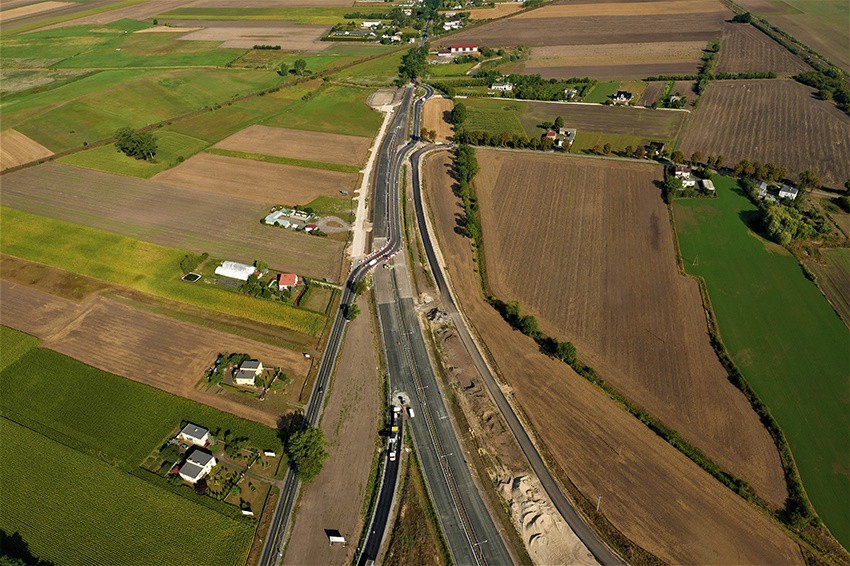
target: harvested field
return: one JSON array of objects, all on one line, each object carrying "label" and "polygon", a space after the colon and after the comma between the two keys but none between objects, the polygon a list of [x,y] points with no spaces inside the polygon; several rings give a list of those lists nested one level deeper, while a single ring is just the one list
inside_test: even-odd
[{"label": "harvested field", "polygon": [[[207,192],[190,190],[175,186],[51,163],[5,175],[0,201],[5,206],[130,236],[161,245],[199,252],[206,251],[215,257],[250,263],[261,257],[274,269],[289,270],[312,277],[328,277],[335,280],[340,276],[343,243],[326,238],[320,238],[262,225],[258,222],[268,211],[268,206],[249,200]],[[250,165],[256,169],[269,164],[251,161]],[[325,172],[310,169],[308,173],[314,176]],[[286,194],[274,195],[276,200],[283,200]]]},{"label": "harvested field", "polygon": [[0,132],[0,170],[3,170],[50,156],[53,152],[25,135],[13,129],[8,129]]},{"label": "harvested field", "polygon": [[215,147],[244,152],[315,161],[336,163],[359,166],[365,163],[372,140],[365,137],[313,132],[302,130],[253,125],[219,142]]},{"label": "harvested field", "polygon": [[715,72],[751,72],[772,71],[780,75],[792,76],[798,73],[810,71],[811,67],[752,25],[733,24],[729,23],[724,26],[721,41],[721,49],[718,56],[718,63]]},{"label": "harvested field", "polygon": [[244,199],[267,204],[305,204],[320,196],[338,196],[341,189],[354,190],[360,177],[353,173],[320,170],[289,165],[261,162],[207,153],[201,153],[187,160],[177,167],[156,175],[153,180],[201,192]]},{"label": "harvested field", "polygon": [[441,97],[433,97],[425,102],[422,123],[424,129],[437,131],[435,141],[439,143],[446,143],[453,134],[453,128],[450,117],[453,106],[452,100]]},{"label": "harvested field", "polygon": [[490,8],[476,8],[469,10],[469,20],[483,20],[500,18],[517,12],[523,8],[522,3],[514,2],[501,2]]},{"label": "harvested field", "polygon": [[520,119],[529,137],[540,135],[541,131],[536,125],[546,120],[553,121],[558,115],[563,116],[565,127],[576,128],[580,131],[621,134],[640,136],[649,140],[675,140],[681,132],[687,113],[681,112],[652,110],[637,107],[550,103],[529,101]]},{"label": "harvested field", "polygon": [[721,485],[563,363],[543,355],[532,340],[511,329],[481,295],[469,240],[455,232],[457,216],[462,213],[457,199],[452,192],[446,153],[429,160],[424,169],[437,235],[456,297],[480,337],[487,345],[499,375],[505,380],[514,404],[519,407],[563,481],[571,481],[589,499],[603,494],[602,513],[631,540],[669,563],[802,563],[802,557],[796,544],[768,518]]},{"label": "harvested field", "polygon": [[74,2],[44,1],[8,9],[4,9],[0,10],[0,21],[8,21],[33,15],[55,10],[69,6],[74,5]]},{"label": "harvested field", "polygon": [[355,0],[196,0],[191,3],[193,8],[267,8],[290,7],[306,7],[310,6],[327,7],[339,7],[352,6]]},{"label": "harvested field", "polygon": [[319,41],[327,31],[328,26],[300,24],[284,21],[224,21],[168,20],[169,24],[184,27],[198,27],[203,29],[186,34],[178,39],[192,41],[222,41],[221,48],[250,48],[257,44],[280,45],[282,49],[296,51],[320,51],[329,48],[333,43]]},{"label": "harvested field", "polygon": [[[662,180],[662,168],[645,164],[614,164],[592,159],[527,154],[507,160],[503,151],[477,150],[481,170],[474,182],[480,203],[489,281],[493,294],[505,301],[516,301],[536,317],[545,333],[574,343],[583,362],[593,367],[612,386],[675,430],[723,468],[748,481],[758,494],[780,508],[787,496],[778,451],[747,400],[730,382],[710,344],[698,284],[678,272],[672,229],[657,184]],[[553,236],[542,240],[533,236],[542,232]],[[629,281],[628,286],[612,286],[613,281]]]},{"label": "harvested field", "polygon": [[522,67],[525,73],[538,73],[547,78],[562,78],[591,76],[598,79],[627,79],[642,78],[654,75],[685,74],[695,74],[698,70],[701,53],[705,46],[705,41],[656,41],[645,43],[613,43],[601,45],[551,45],[531,48],[529,61],[525,62]]},{"label": "harvested field", "polygon": [[818,276],[818,284],[833,307],[837,311],[848,327],[850,327],[850,248],[836,248],[834,249],[821,249],[821,262],[807,262]]},{"label": "harvested field", "polygon": [[[321,425],[329,445],[330,456],[316,480],[303,490],[290,540],[283,564],[346,564],[352,561],[356,546],[329,546],[323,529],[332,525],[351,541],[357,540],[362,528],[361,513],[371,468],[384,400],[379,379],[370,316],[360,316],[349,326],[337,365]],[[369,313],[368,302],[363,297],[358,302],[364,312]]]},{"label": "harvested field", "polygon": [[787,167],[793,178],[799,171],[813,169],[827,186],[839,187],[850,175],[850,118],[831,104],[814,98],[814,89],[790,80],[751,80],[747,81],[714,81],[709,85],[684,135],[681,149],[687,156],[696,150],[706,155],[724,155],[726,164],[734,164],[743,158]]},{"label": "harvested field", "polygon": [[[102,11],[98,10],[93,14],[45,26],[38,31],[53,29],[60,27],[83,25],[97,25],[111,23],[122,19],[145,20],[165,11],[175,9],[190,3],[192,0],[148,0],[143,2],[122,6]],[[87,1],[83,6],[89,6]]]},{"label": "harvested field", "polygon": [[40,289],[0,280],[3,299],[0,323],[42,339],[42,346],[56,351],[95,367],[275,428],[281,411],[252,398],[240,397],[238,401],[221,395],[217,387],[208,391],[195,386],[220,352],[246,352],[259,358],[269,367],[280,367],[294,379],[295,387],[306,375],[311,363],[301,353],[182,322],[171,318],[136,309],[106,297],[92,296],[80,303],[45,293]]}]

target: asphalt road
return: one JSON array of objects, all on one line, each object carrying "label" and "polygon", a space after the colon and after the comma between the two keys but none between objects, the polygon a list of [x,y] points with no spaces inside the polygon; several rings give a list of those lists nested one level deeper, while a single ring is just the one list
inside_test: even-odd
[{"label": "asphalt road", "polygon": [[399,446],[397,458],[392,461],[387,457],[385,470],[378,500],[373,517],[372,525],[370,527],[369,535],[357,562],[358,566],[364,566],[370,561],[376,561],[383,541],[396,488],[401,458],[401,447],[404,429],[403,418],[399,422],[398,440]]},{"label": "asphalt road", "polygon": [[606,565],[618,565],[623,563],[594,532],[563,494],[500,388],[480,352],[459,312],[436,256],[425,220],[425,214],[422,200],[419,170],[419,163],[423,154],[434,149],[435,145],[417,150],[411,157],[413,181],[414,204],[419,231],[431,270],[446,311],[451,317],[461,339],[471,356],[491,395],[550,499],[576,535],[600,563]]}]

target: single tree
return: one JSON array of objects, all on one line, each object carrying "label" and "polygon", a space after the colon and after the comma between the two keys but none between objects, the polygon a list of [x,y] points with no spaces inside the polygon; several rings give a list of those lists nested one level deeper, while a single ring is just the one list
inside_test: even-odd
[{"label": "single tree", "polygon": [[682,163],[684,160],[684,155],[681,151],[677,150],[673,152],[671,156],[671,160],[676,163]]},{"label": "single tree", "polygon": [[804,190],[812,188],[818,188],[820,185],[820,179],[814,171],[810,170],[807,170],[800,173],[799,178],[799,187]]},{"label": "single tree", "polygon": [[456,126],[460,126],[466,121],[467,117],[467,109],[465,105],[461,102],[455,104],[452,110],[451,115],[452,123]]},{"label": "single tree", "polygon": [[561,116],[557,116],[554,122],[554,127],[556,130],[564,127],[564,121]]},{"label": "single tree", "polygon": [[288,64],[284,62],[285,63],[281,63],[279,67],[278,74],[282,76],[286,76],[289,72],[289,66]]},{"label": "single tree", "polygon": [[304,59],[297,59],[294,63],[294,69],[296,74],[300,76],[304,74],[306,70],[307,64]]},{"label": "single tree", "polygon": [[354,320],[360,313],[360,307],[356,304],[351,304],[346,307],[344,314],[345,318],[350,321]]},{"label": "single tree", "polygon": [[611,144],[606,142],[603,146],[602,150],[605,155],[610,155],[612,148]]},{"label": "single tree", "polygon": [[703,157],[701,153],[697,151],[692,153],[690,160],[692,164],[696,164],[702,162]]},{"label": "single tree", "polygon": [[326,441],[322,430],[311,426],[305,429],[297,431],[290,436],[286,444],[286,451],[289,459],[293,464],[300,480],[306,484],[312,482],[321,471],[324,461],[330,456],[326,450]]}]

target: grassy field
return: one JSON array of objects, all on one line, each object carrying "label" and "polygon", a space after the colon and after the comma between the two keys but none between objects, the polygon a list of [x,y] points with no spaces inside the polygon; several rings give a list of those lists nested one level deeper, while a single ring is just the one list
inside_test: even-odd
[{"label": "grassy field", "polygon": [[390,86],[398,76],[398,69],[400,65],[402,56],[406,53],[406,50],[400,50],[390,54],[363,62],[345,69],[336,74],[335,78],[341,81],[366,86]]},{"label": "grassy field", "polygon": [[276,163],[324,170],[355,173],[359,172],[360,168],[356,166],[333,163],[321,162],[298,159],[254,153],[243,152],[219,148],[209,148],[208,153],[272,163]]},{"label": "grassy field", "polygon": [[191,285],[181,281],[179,263],[186,251],[160,246],[128,237],[50,218],[33,215],[2,206],[0,213],[3,229],[0,242],[5,253],[138,290],[154,295],[230,315],[287,328],[315,336],[322,332],[325,320],[323,316],[277,302],[263,301],[211,286]]},{"label": "grassy field", "polygon": [[380,127],[382,119],[380,114],[369,107],[365,102],[368,97],[373,91],[369,89],[334,85],[320,90],[316,95],[304,101],[299,101],[286,108],[279,114],[263,122],[266,125],[368,137],[374,137]]},{"label": "grassy field", "polygon": [[[15,360],[4,352],[1,359],[4,368],[0,375],[0,409],[3,415],[56,441],[100,459],[126,471],[136,469],[151,451],[160,447],[184,419],[214,430],[229,430],[236,435],[246,437],[259,449],[279,449],[281,445],[276,431],[265,426],[97,369],[59,353],[39,347],[33,337],[1,326],[4,344],[14,344],[18,354],[25,348],[29,348]],[[153,355],[150,363],[157,363]]]},{"label": "grassy field", "polygon": [[592,88],[585,98],[584,102],[595,103],[602,103],[612,95],[618,91],[620,82],[616,81],[610,82],[599,82]]},{"label": "grassy field", "polygon": [[[259,20],[263,21],[286,20],[301,24],[309,24],[332,25],[345,21],[344,15],[357,10],[348,7],[330,6],[293,6],[289,7],[245,8],[192,8],[188,7],[180,8],[163,13],[157,17],[161,19],[180,20]],[[391,7],[381,4],[368,6],[368,12],[386,11]]]},{"label": "grassy field", "polygon": [[[15,36],[8,36],[4,28],[4,35],[0,40],[0,61],[4,69],[37,67],[42,68],[58,63],[67,58],[92,50],[97,50],[126,36],[125,31],[135,31],[122,25],[109,24],[93,29],[87,26],[74,26]],[[136,22],[135,29],[147,28],[147,24]]]},{"label": "grassy field", "polygon": [[259,71],[242,71],[219,69],[191,69],[162,71],[128,70],[104,71],[41,93],[4,99],[0,106],[4,120],[4,128],[13,127],[52,150],[59,151],[111,136],[119,127],[128,126],[136,128],[194,111],[215,103],[225,103],[228,98],[270,87],[280,82],[280,77],[274,73]]},{"label": "grassy field", "polygon": [[460,64],[450,63],[445,64],[429,65],[426,70],[426,73],[432,77],[463,76],[474,66],[478,63],[473,62]]},{"label": "grassy field", "polygon": [[[0,418],[0,474],[5,479],[1,499],[0,528],[8,534],[19,533],[35,557],[52,563],[73,565],[114,564],[208,564],[213,556],[222,563],[236,564],[244,561],[253,533],[253,524],[227,517],[189,500],[170,493],[5,419]],[[97,430],[98,436],[106,436],[106,428]],[[190,523],[203,528],[186,528]]]},{"label": "grassy field", "polygon": [[149,178],[166,169],[176,166],[179,158],[185,159],[206,148],[209,144],[202,140],[174,132],[168,131],[155,131],[157,142],[157,152],[154,161],[140,160],[127,156],[115,148],[113,143],[62,157],[58,161],[72,165],[118,174],[144,178]]},{"label": "grassy field", "polygon": [[521,135],[526,133],[518,116],[526,109],[527,103],[519,101],[504,101],[485,99],[471,98],[461,101],[468,107],[468,117],[464,127],[471,131],[485,131],[495,133],[507,132],[512,134]]},{"label": "grassy field", "polygon": [[747,380],[777,418],[791,446],[807,492],[821,518],[840,542],[850,545],[850,521],[846,512],[850,505],[850,450],[850,401],[848,348],[850,333],[815,286],[806,279],[796,259],[783,249],[762,239],[751,232],[745,222],[756,217],[756,208],[736,188],[732,178],[714,177],[719,199],[676,200],[674,214],[683,262],[688,272],[704,278],[724,343]]},{"label": "grassy field", "polygon": [[0,326],[0,373],[14,363],[28,352],[38,346],[38,339],[29,335],[14,330],[4,326]]}]

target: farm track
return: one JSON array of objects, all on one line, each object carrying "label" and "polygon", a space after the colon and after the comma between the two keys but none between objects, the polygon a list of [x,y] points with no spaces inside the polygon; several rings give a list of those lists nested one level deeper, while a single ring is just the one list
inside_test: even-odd
[{"label": "farm track", "polygon": [[682,140],[681,150],[687,155],[698,151],[706,155],[723,155],[726,164],[734,164],[743,159],[787,167],[791,177],[806,169],[814,170],[826,186],[839,187],[850,175],[850,118],[831,104],[814,98],[814,89],[790,80],[744,80],[740,81],[713,81],[706,90]]},{"label": "farm track", "polygon": [[592,503],[602,494],[601,513],[628,538],[668,563],[802,563],[802,557],[796,544],[773,521],[732,493],[561,362],[541,354],[535,342],[511,329],[483,299],[473,266],[473,254],[468,240],[455,232],[457,219],[463,215],[457,198],[452,195],[448,155],[431,157],[424,167],[428,183],[427,194],[446,267],[465,315],[487,347],[495,368],[506,382],[503,387],[523,415],[554,472],[562,482],[571,483]]}]

